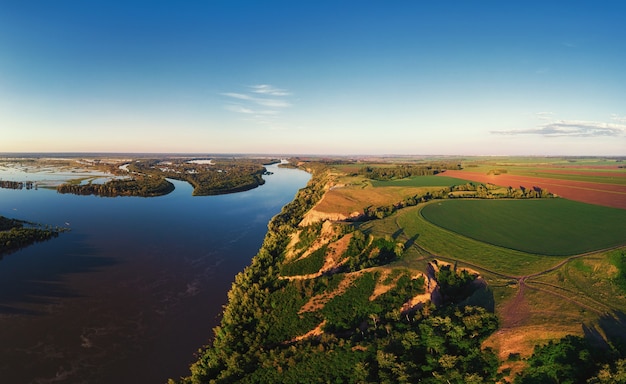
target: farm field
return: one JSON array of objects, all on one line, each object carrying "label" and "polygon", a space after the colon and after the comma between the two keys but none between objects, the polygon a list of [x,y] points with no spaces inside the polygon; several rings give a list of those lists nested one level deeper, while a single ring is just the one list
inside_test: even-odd
[{"label": "farm field", "polygon": [[386,181],[373,180],[371,183],[375,187],[447,187],[447,186],[463,184],[467,183],[469,180],[465,179],[445,176],[445,172],[442,176],[417,176],[401,179],[397,179]]},{"label": "farm field", "polygon": [[531,253],[547,255],[573,255],[626,244],[626,233],[623,226],[626,221],[626,210],[591,205],[563,199],[515,200],[502,200],[449,200],[428,204],[421,211],[422,216],[431,222],[443,228],[477,240],[503,247]]},{"label": "farm field", "polygon": [[543,177],[545,178],[508,174],[487,174],[474,172],[453,170],[449,170],[444,173],[449,177],[463,178],[477,182],[484,183],[489,183],[502,186],[524,187],[531,188],[535,186],[540,187],[567,199],[588,203],[623,209],[626,209],[626,185],[622,185],[594,182],[588,182],[573,180],[566,180]]}]

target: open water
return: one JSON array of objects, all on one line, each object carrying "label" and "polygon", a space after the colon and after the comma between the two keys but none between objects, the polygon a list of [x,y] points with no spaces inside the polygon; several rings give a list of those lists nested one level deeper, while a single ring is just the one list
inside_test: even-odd
[{"label": "open water", "polygon": [[235,275],[245,267],[261,246],[269,220],[305,186],[311,175],[299,170],[274,167],[266,167],[275,174],[267,176],[265,185],[247,192],[218,196],[192,197],[192,186],[184,182],[173,181],[177,189],[169,195],[151,198],[127,197],[109,198],[57,194],[54,190],[0,190],[0,215],[47,224],[70,227],[71,231],[49,241],[33,245],[0,259],[0,383],[164,383],[168,379],[186,375],[195,353],[211,338]]}]

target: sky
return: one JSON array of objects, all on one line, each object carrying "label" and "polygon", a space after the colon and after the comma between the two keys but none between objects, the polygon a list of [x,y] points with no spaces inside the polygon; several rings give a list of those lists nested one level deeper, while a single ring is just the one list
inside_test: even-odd
[{"label": "sky", "polygon": [[336,0],[266,1],[0,0],[0,152],[123,152],[378,155],[441,155],[626,156],[626,1],[402,1]]}]

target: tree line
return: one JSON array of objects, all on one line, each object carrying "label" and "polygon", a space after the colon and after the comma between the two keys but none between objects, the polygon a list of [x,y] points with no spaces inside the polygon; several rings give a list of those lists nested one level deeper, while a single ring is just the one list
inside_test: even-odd
[{"label": "tree line", "polygon": [[360,169],[356,174],[364,176],[370,179],[382,181],[405,178],[413,176],[418,176],[435,175],[449,169],[459,170],[462,169],[461,164],[447,163],[440,164],[414,165],[407,164],[391,167],[379,166],[381,167],[370,166],[366,166]]},{"label": "tree line", "polygon": [[31,181],[27,181],[23,182],[12,181],[0,180],[0,188],[9,189],[15,189],[20,190],[25,188],[25,189],[29,190],[34,188],[36,189],[37,187],[35,183]]}]

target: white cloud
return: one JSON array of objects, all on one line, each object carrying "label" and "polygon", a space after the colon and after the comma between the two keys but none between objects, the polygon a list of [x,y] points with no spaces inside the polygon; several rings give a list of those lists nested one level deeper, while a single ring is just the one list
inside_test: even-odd
[{"label": "white cloud", "polygon": [[613,137],[626,135],[626,125],[610,123],[589,121],[573,120],[558,120],[546,123],[536,128],[523,129],[517,130],[491,131],[492,134],[505,135],[540,135],[546,137]]},{"label": "white cloud", "polygon": [[274,96],[287,96],[291,95],[291,93],[283,89],[276,88],[270,85],[264,84],[259,84],[261,85],[256,85],[250,86],[250,87],[254,93],[263,94]]},{"label": "white cloud", "polygon": [[548,120],[548,121],[553,119],[553,117],[551,117],[555,114],[552,112],[538,112],[537,114],[536,112],[536,117],[541,120]]},{"label": "white cloud", "polygon": [[244,94],[231,92],[227,92],[229,93],[222,93],[222,95],[237,99],[246,100],[252,100],[254,99],[252,96]]},{"label": "white cloud", "polygon": [[289,91],[266,84],[248,86],[247,92],[229,92],[221,93],[221,95],[226,97],[229,101],[225,108],[232,112],[247,115],[246,121],[252,121],[258,124],[267,125],[271,122],[267,120],[272,119],[272,123],[276,120],[283,110],[292,106],[287,96],[292,95]]}]

